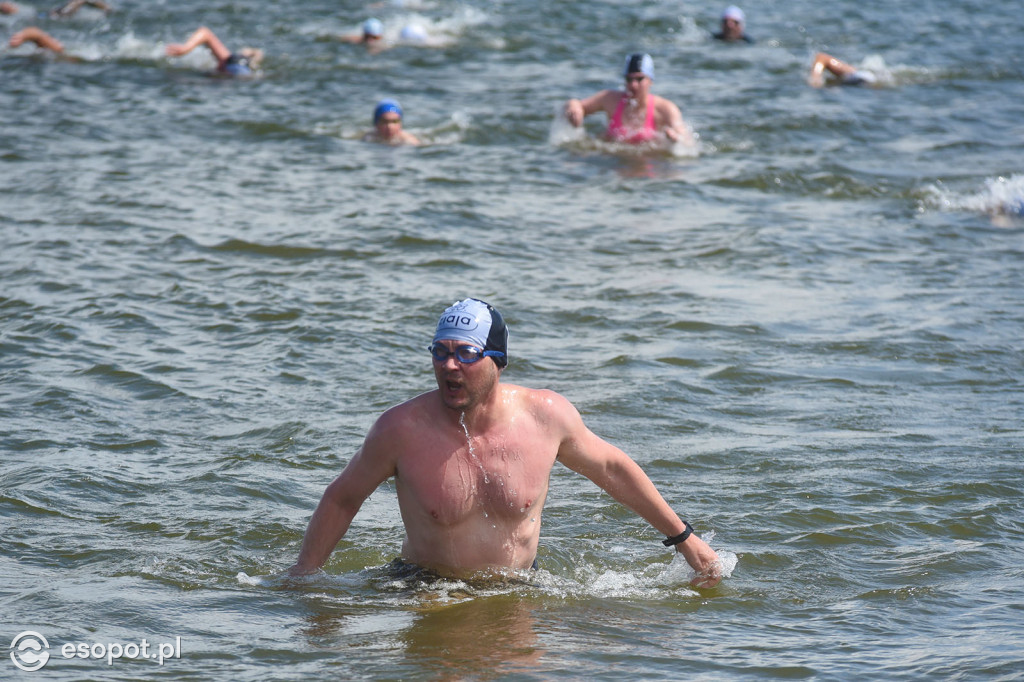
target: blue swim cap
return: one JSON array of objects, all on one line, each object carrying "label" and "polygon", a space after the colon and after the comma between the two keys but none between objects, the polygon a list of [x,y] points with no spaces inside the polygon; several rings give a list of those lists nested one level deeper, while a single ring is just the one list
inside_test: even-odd
[{"label": "blue swim cap", "polygon": [[627,56],[623,77],[627,76],[631,73],[642,73],[653,81],[654,79],[654,70],[653,59],[649,54],[643,53],[635,53]]},{"label": "blue swim cap", "polygon": [[377,18],[369,18],[363,24],[363,33],[367,36],[380,37],[383,33],[383,25]]},{"label": "blue swim cap", "polygon": [[453,304],[446,308],[439,319],[433,340],[455,340],[470,343],[486,350],[500,351],[504,356],[493,358],[499,368],[504,368],[508,361],[507,345],[508,341],[508,329],[500,313],[490,304],[475,298],[468,298]]},{"label": "blue swim cap", "polygon": [[374,124],[376,124],[382,115],[386,113],[397,113],[400,118],[404,118],[402,108],[396,100],[392,99],[384,99],[379,102],[374,110],[373,117]]}]

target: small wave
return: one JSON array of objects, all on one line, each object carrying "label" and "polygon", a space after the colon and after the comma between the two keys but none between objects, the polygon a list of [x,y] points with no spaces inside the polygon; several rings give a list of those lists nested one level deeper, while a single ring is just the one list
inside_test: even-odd
[{"label": "small wave", "polygon": [[208,248],[212,251],[230,253],[250,254],[288,260],[308,260],[329,257],[356,257],[356,253],[350,250],[342,249],[332,249],[313,246],[300,246],[281,244],[264,244],[233,238]]},{"label": "small wave", "polygon": [[[141,400],[153,400],[184,396],[182,392],[172,386],[135,371],[126,370],[110,364],[96,364],[88,369],[80,370],[78,374],[95,379],[103,384],[121,389],[133,395]],[[141,445],[134,443],[127,443],[127,447],[151,447],[150,443],[143,441]]]},{"label": "small wave", "polygon": [[945,210],[979,212],[995,216],[1008,216],[1016,218],[1024,217],[1024,174],[1016,174],[1008,177],[1001,176],[987,179],[982,190],[971,193],[958,193],[949,190],[940,184],[935,184],[925,188],[926,195],[923,206]]},{"label": "small wave", "polygon": [[[113,52],[113,57],[117,59],[147,61],[157,61],[166,58],[165,49],[163,44],[136,38],[132,32],[128,32],[116,41]],[[197,56],[202,57],[202,53],[198,52]],[[208,63],[208,60],[202,63]]]}]

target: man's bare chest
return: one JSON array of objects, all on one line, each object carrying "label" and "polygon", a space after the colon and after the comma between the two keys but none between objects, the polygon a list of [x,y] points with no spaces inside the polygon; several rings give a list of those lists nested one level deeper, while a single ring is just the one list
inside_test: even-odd
[{"label": "man's bare chest", "polygon": [[538,443],[511,443],[507,441],[469,438],[466,443],[451,448],[446,452],[420,452],[421,457],[411,459],[399,468],[399,490],[406,503],[411,503],[441,523],[456,524],[472,514],[496,519],[521,517],[533,511],[537,505],[543,503],[555,454],[542,452]]}]

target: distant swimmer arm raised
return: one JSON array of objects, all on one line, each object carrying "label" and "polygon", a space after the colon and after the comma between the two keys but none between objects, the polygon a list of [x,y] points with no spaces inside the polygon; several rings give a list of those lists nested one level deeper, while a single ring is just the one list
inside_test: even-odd
[{"label": "distant swimmer arm raised", "polygon": [[43,49],[47,49],[59,54],[63,54],[64,50],[63,45],[56,39],[37,27],[31,26],[14,33],[9,42],[10,47],[17,47],[21,45],[25,42],[31,42]]}]

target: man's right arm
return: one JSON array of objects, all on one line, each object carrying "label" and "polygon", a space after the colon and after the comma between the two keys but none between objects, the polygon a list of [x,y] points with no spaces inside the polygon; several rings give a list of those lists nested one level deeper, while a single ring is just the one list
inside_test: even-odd
[{"label": "man's right arm", "polygon": [[392,454],[394,447],[385,436],[390,429],[381,426],[382,417],[371,429],[362,446],[342,472],[326,489],[308,524],[296,563],[288,569],[288,574],[295,576],[313,573],[321,568],[347,531],[354,517],[365,500],[380,484],[395,474],[395,466]]}]

